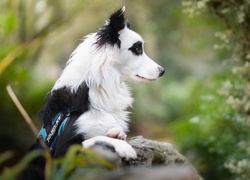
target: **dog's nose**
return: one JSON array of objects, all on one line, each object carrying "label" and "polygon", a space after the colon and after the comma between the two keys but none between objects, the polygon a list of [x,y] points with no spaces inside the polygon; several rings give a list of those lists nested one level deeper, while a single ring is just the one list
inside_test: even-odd
[{"label": "dog's nose", "polygon": [[160,77],[165,73],[165,69],[162,67],[158,67],[159,73],[159,77]]}]

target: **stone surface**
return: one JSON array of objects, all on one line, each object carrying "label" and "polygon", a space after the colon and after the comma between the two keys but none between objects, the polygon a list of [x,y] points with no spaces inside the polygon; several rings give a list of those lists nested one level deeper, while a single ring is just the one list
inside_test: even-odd
[{"label": "stone surface", "polygon": [[[140,179],[147,180],[201,180],[203,179],[189,161],[181,154],[170,144],[165,142],[160,142],[146,139],[141,136],[137,136],[132,138],[128,143],[134,148],[137,153],[137,159],[126,160],[119,158],[118,154],[114,150],[112,146],[108,144],[103,142],[95,144],[92,148],[98,152],[117,167],[117,170],[108,174],[109,175],[101,178],[106,179],[113,180],[117,179],[122,180],[136,180]],[[98,179],[98,177],[95,178]]]}]

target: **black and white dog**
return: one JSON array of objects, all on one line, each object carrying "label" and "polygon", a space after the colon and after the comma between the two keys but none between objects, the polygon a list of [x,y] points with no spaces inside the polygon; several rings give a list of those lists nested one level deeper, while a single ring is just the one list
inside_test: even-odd
[{"label": "black and white dog", "polygon": [[[144,81],[152,81],[156,80],[164,74],[164,69],[148,57],[143,50],[144,42],[141,36],[135,32],[131,30],[129,24],[124,15],[125,6],[111,15],[109,19],[97,32],[85,36],[82,42],[71,55],[63,72],[48,95],[47,103],[39,113],[44,125],[39,134],[45,142],[49,148],[53,157],[58,157],[64,155],[70,145],[75,144],[81,144],[85,147],[89,147],[98,141],[104,141],[111,144],[120,156],[126,158],[136,158],[136,154],[132,147],[125,141],[128,130],[129,114],[127,108],[131,106],[133,99],[131,95],[130,89],[126,83],[127,80]],[[32,149],[42,148],[38,140]]]}]

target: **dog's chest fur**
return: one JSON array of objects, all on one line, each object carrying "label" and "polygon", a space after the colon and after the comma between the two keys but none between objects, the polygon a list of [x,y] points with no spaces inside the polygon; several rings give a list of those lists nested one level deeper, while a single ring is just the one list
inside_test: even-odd
[{"label": "dog's chest fur", "polygon": [[89,88],[89,95],[88,93],[89,101],[89,110],[84,113],[78,118],[76,122],[77,130],[77,134],[83,134],[88,139],[98,135],[106,135],[109,130],[114,127],[120,127],[124,132],[128,132],[128,126],[129,116],[128,118],[129,113],[126,109],[132,104],[133,99],[131,98],[130,91],[127,85],[123,82],[119,84],[114,85],[113,86],[111,82],[107,84],[111,87],[108,88],[104,86],[100,85],[97,87],[93,87]]}]

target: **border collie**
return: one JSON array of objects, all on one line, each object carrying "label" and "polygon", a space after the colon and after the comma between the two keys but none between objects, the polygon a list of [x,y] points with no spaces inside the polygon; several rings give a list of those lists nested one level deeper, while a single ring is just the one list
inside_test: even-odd
[{"label": "border collie", "polygon": [[[114,146],[115,151],[122,157],[127,159],[136,158],[136,154],[132,147],[125,141],[128,130],[129,114],[127,108],[131,106],[133,101],[131,94],[130,89],[126,83],[127,80],[142,81],[154,81],[161,77],[164,73],[164,68],[158,65],[145,54],[144,49],[144,42],[141,36],[129,28],[131,27],[125,17],[125,6],[111,15],[106,23],[95,33],[87,35],[71,55],[61,75],[48,95],[47,103],[38,114],[43,122],[43,127],[39,133],[38,137],[43,139],[48,147],[53,157],[58,157],[64,155],[70,145],[75,144],[81,144],[85,147],[90,147],[98,141],[104,141]],[[38,141],[33,145],[32,149],[42,148],[42,145]]]}]

